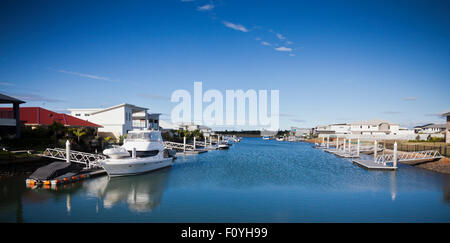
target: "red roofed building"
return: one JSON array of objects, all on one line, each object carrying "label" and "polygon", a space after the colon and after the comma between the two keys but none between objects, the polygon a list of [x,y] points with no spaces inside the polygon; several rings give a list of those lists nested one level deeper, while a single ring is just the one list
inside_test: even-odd
[{"label": "red roofed building", "polygon": [[[67,114],[62,113],[58,113],[39,107],[20,107],[20,123],[24,124],[24,125],[33,127],[43,125],[50,125],[54,123],[54,122],[58,122],[68,127],[82,127],[99,128],[103,126],[88,121],[77,118]],[[10,111],[12,111],[12,108],[0,107],[0,114],[6,114]]]}]

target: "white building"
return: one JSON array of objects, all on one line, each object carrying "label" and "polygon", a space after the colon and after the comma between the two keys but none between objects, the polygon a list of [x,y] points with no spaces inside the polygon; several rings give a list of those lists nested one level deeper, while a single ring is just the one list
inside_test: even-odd
[{"label": "white building", "polygon": [[379,120],[369,120],[371,121],[367,121],[355,122],[351,124],[351,133],[353,134],[374,135],[382,135],[391,134],[395,135],[399,132],[400,128],[399,124],[392,123],[387,121]]},{"label": "white building", "polygon": [[153,126],[150,128],[159,129],[159,114],[147,114],[148,108],[144,108],[129,104],[122,104],[106,108],[76,109],[68,109],[71,113],[71,115],[103,126],[103,128],[98,128],[98,134],[101,136],[113,136],[117,138],[124,135],[129,131],[137,129],[142,129]]},{"label": "white building", "polygon": [[304,138],[311,134],[311,129],[309,128],[305,128],[291,127],[290,135],[299,138],[299,137]]},{"label": "white building", "polygon": [[352,127],[348,124],[344,123],[339,123],[341,124],[335,124],[325,125],[316,126],[315,130],[315,134],[349,134],[351,133],[350,128]]},{"label": "white building", "polygon": [[421,126],[418,126],[414,127],[414,129],[416,133],[429,134],[436,134],[440,133],[445,132],[446,128],[446,124],[435,124],[432,123]]},{"label": "white building", "polygon": [[354,122],[350,124],[333,124],[325,126],[317,126],[315,131],[320,137],[324,137],[332,135],[356,138],[369,138],[376,139],[374,138],[385,139],[414,139],[414,131],[406,128],[400,127],[399,124],[393,123],[386,121],[373,119],[375,120],[366,121]]},{"label": "white building", "polygon": [[446,143],[450,143],[450,112],[448,112],[441,115],[444,117],[446,117]]},{"label": "white building", "polygon": [[181,127],[177,125],[164,120],[160,120],[159,122],[159,126],[164,133],[164,131],[168,131],[172,130],[173,131],[181,129],[179,128]]}]

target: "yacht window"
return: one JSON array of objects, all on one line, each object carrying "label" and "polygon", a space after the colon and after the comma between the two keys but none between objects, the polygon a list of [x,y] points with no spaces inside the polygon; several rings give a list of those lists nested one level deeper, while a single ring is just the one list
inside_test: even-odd
[{"label": "yacht window", "polygon": [[158,133],[151,133],[151,140],[154,141],[162,141],[161,135]]},{"label": "yacht window", "polygon": [[151,138],[150,133],[144,133],[144,139],[147,140],[151,140]]},{"label": "yacht window", "polygon": [[137,134],[133,133],[129,133],[127,136],[127,140],[130,140],[137,139]]}]

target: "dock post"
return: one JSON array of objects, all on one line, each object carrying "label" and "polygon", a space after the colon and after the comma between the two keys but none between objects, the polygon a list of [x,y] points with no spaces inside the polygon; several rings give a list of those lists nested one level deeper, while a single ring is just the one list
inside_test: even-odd
[{"label": "dock post", "polygon": [[338,150],[339,146],[339,139],[340,138],[336,137],[336,150]]},{"label": "dock post", "polygon": [[66,140],[66,162],[69,163],[70,163],[70,144],[69,140]]},{"label": "dock post", "polygon": [[211,135],[209,136],[210,142],[210,146],[212,149],[212,136]]},{"label": "dock post", "polygon": [[348,143],[348,151],[351,156],[351,138],[349,138]]},{"label": "dock post", "polygon": [[325,137],[322,137],[322,146],[323,146],[325,142],[324,143]]},{"label": "dock post", "polygon": [[186,137],[184,137],[183,140],[183,148],[185,154],[186,151]]},{"label": "dock post", "polygon": [[375,140],[374,143],[374,162],[377,163],[377,153],[378,147],[377,140]]},{"label": "dock post", "polygon": [[394,145],[394,150],[393,154],[394,152],[393,159],[393,167],[396,168],[397,166],[397,142],[395,142]]},{"label": "dock post", "polygon": [[205,138],[204,145],[204,149],[208,148],[207,147],[207,138],[205,135],[204,140]]},{"label": "dock post", "polygon": [[360,140],[358,137],[357,144],[357,157],[361,156],[360,155]]},{"label": "dock post", "polygon": [[193,147],[195,151],[196,148],[196,137],[194,135]]},{"label": "dock post", "polygon": [[136,157],[136,149],[137,148],[133,147],[132,152],[132,158],[135,159]]},{"label": "dock post", "polygon": [[327,138],[327,149],[329,149],[329,135]]},{"label": "dock post", "polygon": [[344,137],[343,147],[343,151],[345,154],[346,150],[346,140]]}]

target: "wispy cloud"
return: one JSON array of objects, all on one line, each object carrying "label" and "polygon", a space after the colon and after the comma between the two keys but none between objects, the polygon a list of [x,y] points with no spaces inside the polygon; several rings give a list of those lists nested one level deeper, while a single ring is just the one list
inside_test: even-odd
[{"label": "wispy cloud", "polygon": [[116,81],[111,79],[107,77],[98,76],[96,75],[86,74],[75,72],[64,70],[58,70],[58,72],[59,72],[72,75],[88,78],[90,79],[101,80],[112,82],[116,82]]},{"label": "wispy cloud", "polygon": [[262,40],[261,44],[267,46],[271,46],[271,44],[269,42],[263,41]]},{"label": "wispy cloud", "polygon": [[291,121],[299,123],[303,123],[307,121],[306,120],[298,119],[291,119]]},{"label": "wispy cloud", "polygon": [[402,99],[402,100],[407,101],[413,101],[417,100],[417,97],[405,97],[403,98]]},{"label": "wispy cloud", "polygon": [[211,4],[207,4],[202,6],[197,7],[197,10],[200,11],[209,11],[213,9],[214,7],[215,6]]},{"label": "wispy cloud", "polygon": [[291,52],[292,50],[292,48],[287,48],[289,47],[280,46],[282,47],[274,48],[276,51],[288,52]]},{"label": "wispy cloud", "polygon": [[170,97],[168,97],[156,94],[138,94],[139,97],[148,99],[161,100],[170,100]]},{"label": "wispy cloud", "polygon": [[0,82],[0,85],[3,86],[16,86],[14,84],[7,82]]},{"label": "wispy cloud", "polygon": [[381,113],[388,114],[400,114],[403,112],[395,111],[385,111]]},{"label": "wispy cloud", "polygon": [[285,37],[281,34],[280,33],[276,33],[276,37],[281,40],[285,40],[287,38]]},{"label": "wispy cloud", "polygon": [[240,24],[235,24],[227,21],[223,21],[223,23],[226,27],[231,28],[235,30],[241,31],[244,32],[248,32],[249,30],[247,28]]},{"label": "wispy cloud", "polygon": [[441,115],[444,113],[428,113],[430,114],[425,114],[425,116],[430,117],[432,117],[440,119],[442,119],[446,118]]},{"label": "wispy cloud", "polygon": [[62,100],[44,97],[40,95],[32,94],[21,93],[17,94],[7,94],[18,99],[28,102],[46,102],[50,103],[67,102],[63,100]]}]

